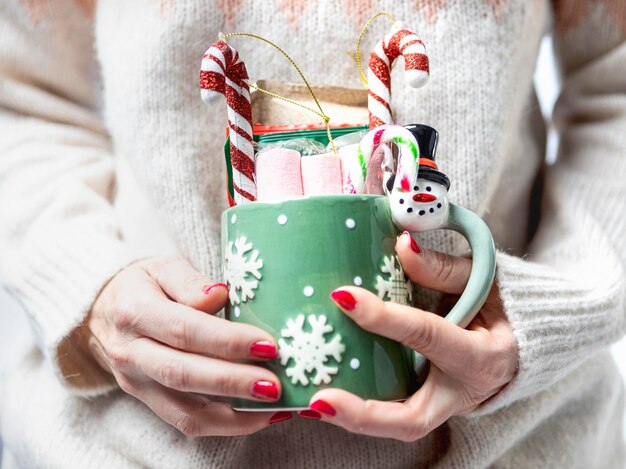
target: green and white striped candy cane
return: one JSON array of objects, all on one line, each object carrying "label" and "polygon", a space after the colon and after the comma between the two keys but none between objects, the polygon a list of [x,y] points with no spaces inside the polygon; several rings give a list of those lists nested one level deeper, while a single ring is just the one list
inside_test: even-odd
[{"label": "green and white striped candy cane", "polygon": [[[385,124],[374,129],[364,136],[359,145],[358,155],[366,169],[373,154],[380,145],[393,143],[399,147],[400,154],[398,160],[392,192],[410,192],[417,178],[419,163],[419,147],[415,138],[411,132],[405,128],[399,125],[389,124]],[[383,180],[386,182],[391,175],[391,171],[386,171]],[[362,179],[365,180],[366,174]],[[386,187],[383,188],[387,191]]]}]

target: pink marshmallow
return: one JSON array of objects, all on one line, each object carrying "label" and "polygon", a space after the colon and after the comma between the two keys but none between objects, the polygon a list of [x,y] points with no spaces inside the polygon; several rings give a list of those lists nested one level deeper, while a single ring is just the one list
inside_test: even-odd
[{"label": "pink marshmallow", "polygon": [[342,179],[340,158],[330,152],[329,154],[315,155],[302,157],[301,161],[302,175],[304,194],[309,196],[316,195],[329,195],[342,194]]},{"label": "pink marshmallow", "polygon": [[303,187],[301,174],[300,153],[294,150],[281,148],[275,148],[262,151],[256,156],[256,170],[257,200],[261,202],[274,202],[303,195]]}]

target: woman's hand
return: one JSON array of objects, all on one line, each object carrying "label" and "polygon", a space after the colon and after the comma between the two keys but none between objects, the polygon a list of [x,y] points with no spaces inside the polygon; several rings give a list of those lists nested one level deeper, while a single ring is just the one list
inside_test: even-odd
[{"label": "woman's hand", "polygon": [[182,258],[152,258],[135,263],[118,273],[103,290],[96,301],[86,323],[89,332],[87,341],[89,348],[101,365],[114,376],[122,389],[145,403],[161,418],[189,436],[250,434],[288,417],[292,414],[244,413],[233,411],[228,404],[211,401],[207,396],[226,396],[269,401],[277,400],[281,392],[279,380],[273,373],[260,367],[234,363],[226,360],[260,360],[277,358],[277,348],[271,335],[253,326],[233,323],[215,316],[225,305],[228,298],[227,285],[211,283]]},{"label": "woman's hand", "polygon": [[[383,301],[373,293],[358,287],[343,287],[333,293],[333,298],[346,314],[364,329],[399,341],[426,356],[431,362],[430,372],[423,386],[404,403],[364,400],[350,393],[336,389],[324,389],[312,397],[310,408],[317,412],[305,411],[301,416],[316,418],[321,414],[324,420],[356,433],[408,441],[413,441],[423,437],[446,421],[449,417],[470,412],[505,386],[515,375],[518,364],[517,346],[509,323],[503,312],[497,287],[495,283],[486,303],[476,317],[465,330],[432,313],[410,307]],[[469,277],[472,261],[421,249],[406,232],[398,240],[396,250],[406,273],[415,284],[452,295],[461,295]]]}]

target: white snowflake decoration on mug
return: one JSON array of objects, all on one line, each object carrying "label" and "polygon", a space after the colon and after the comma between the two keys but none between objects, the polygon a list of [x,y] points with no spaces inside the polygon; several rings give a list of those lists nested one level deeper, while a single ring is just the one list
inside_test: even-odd
[{"label": "white snowflake decoration on mug", "polygon": [[224,268],[229,291],[229,298],[232,305],[236,305],[254,298],[254,292],[258,287],[259,281],[262,276],[260,270],[263,266],[263,261],[259,257],[259,250],[253,250],[253,244],[248,242],[246,236],[240,236],[234,241],[229,242],[226,250]]},{"label": "white snowflake decoration on mug", "polygon": [[378,295],[381,299],[390,301],[401,304],[409,304],[412,298],[412,284],[407,280],[402,268],[396,256],[391,255],[389,256],[384,256],[382,263],[381,270],[384,275],[378,275],[376,279],[376,283],[375,287]]},{"label": "white snowflake decoration on mug", "polygon": [[[286,374],[291,380],[294,385],[298,383],[307,387],[311,381],[316,386],[322,383],[329,384],[332,380],[332,376],[338,373],[338,367],[330,366],[326,364],[330,357],[334,358],[337,363],[341,363],[342,357],[345,347],[339,334],[334,335],[331,340],[327,342],[324,336],[333,331],[333,327],[327,323],[326,315],[308,315],[306,319],[310,327],[310,333],[304,330],[305,315],[300,314],[295,319],[288,319],[286,328],[282,329],[279,341],[279,351],[283,367],[293,360],[293,364],[286,369]],[[285,339],[292,339],[288,343]],[[314,373],[312,377],[307,376]]]}]

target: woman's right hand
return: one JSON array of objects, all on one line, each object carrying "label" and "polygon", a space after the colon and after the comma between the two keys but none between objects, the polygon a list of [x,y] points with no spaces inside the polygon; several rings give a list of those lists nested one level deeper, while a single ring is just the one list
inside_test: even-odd
[{"label": "woman's right hand", "polygon": [[221,436],[250,434],[289,417],[290,413],[235,412],[227,403],[213,401],[207,396],[224,396],[269,401],[277,400],[281,392],[280,383],[275,374],[261,367],[236,363],[230,360],[264,360],[276,358],[278,354],[276,345],[271,335],[253,326],[233,323],[214,315],[226,305],[228,293],[225,285],[212,283],[183,258],[147,258],[129,266],[117,274],[100,293],[86,322],[88,347],[99,363],[114,376],[122,389],[145,403],[161,418],[188,436],[217,435]]}]

